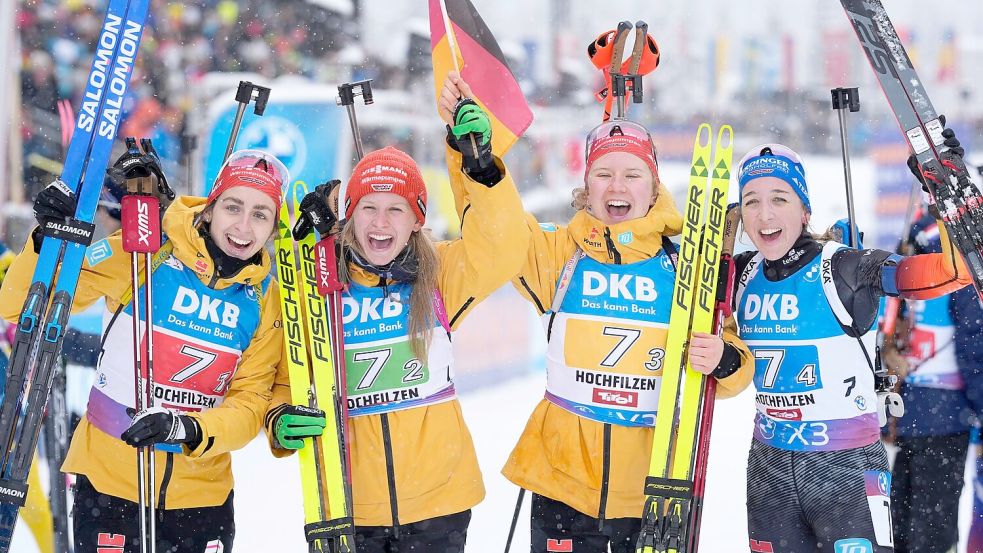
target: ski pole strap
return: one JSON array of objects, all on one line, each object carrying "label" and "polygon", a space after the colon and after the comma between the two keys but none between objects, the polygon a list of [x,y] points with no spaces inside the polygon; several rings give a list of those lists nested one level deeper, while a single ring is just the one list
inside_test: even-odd
[{"label": "ski pole strap", "polygon": [[28,484],[11,480],[0,480],[0,503],[6,503],[15,505],[17,507],[23,507],[26,503]]},{"label": "ski pole strap", "polygon": [[353,517],[342,517],[335,519],[311,523],[304,526],[305,535],[307,543],[312,543],[318,540],[337,537],[347,534],[353,533],[354,529]]},{"label": "ski pole strap", "polygon": [[95,224],[74,218],[71,218],[64,221],[46,221],[42,230],[44,236],[80,244],[86,246],[90,245],[95,231]]},{"label": "ski pole strap", "polygon": [[648,476],[645,481],[645,494],[649,496],[654,496],[666,498],[685,499],[691,499],[693,496],[693,482],[688,480],[681,480],[677,479]]}]

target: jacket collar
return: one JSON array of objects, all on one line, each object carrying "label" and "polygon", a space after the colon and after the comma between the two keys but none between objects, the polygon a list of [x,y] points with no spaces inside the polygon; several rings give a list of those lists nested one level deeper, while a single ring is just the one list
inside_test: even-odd
[{"label": "jacket collar", "polygon": [[574,215],[568,226],[569,232],[576,245],[588,256],[597,261],[605,263],[627,264],[648,259],[656,255],[662,248],[662,237],[678,235],[682,227],[682,218],[665,186],[660,184],[660,191],[656,202],[643,217],[611,225],[605,224],[584,209]]}]

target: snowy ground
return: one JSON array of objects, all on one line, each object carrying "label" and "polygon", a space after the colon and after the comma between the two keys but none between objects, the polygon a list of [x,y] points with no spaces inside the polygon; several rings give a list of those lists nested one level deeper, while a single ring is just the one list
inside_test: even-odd
[{"label": "snowy ground", "polygon": [[[518,489],[502,477],[499,472],[534,406],[542,395],[545,376],[535,373],[506,381],[502,384],[462,395],[463,408],[475,441],[487,490],[487,498],[474,509],[467,550],[476,553],[503,551]],[[242,553],[277,551],[306,552],[302,529],[302,511],[297,463],[295,459],[273,459],[269,453],[263,436],[233,456],[236,479],[236,513],[237,533],[235,551]],[[747,552],[745,508],[745,466],[753,412],[753,394],[746,392],[739,396],[716,404],[701,549],[709,553]],[[528,497],[524,506],[512,551],[519,553],[528,550]],[[18,524],[12,550],[16,553],[36,552],[35,544],[23,524]],[[962,498],[960,534],[964,536],[968,527],[972,488],[968,484]]]}]

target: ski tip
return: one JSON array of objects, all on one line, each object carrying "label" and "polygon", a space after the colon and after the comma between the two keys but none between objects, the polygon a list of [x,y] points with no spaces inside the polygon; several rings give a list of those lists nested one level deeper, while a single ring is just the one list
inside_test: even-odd
[{"label": "ski tip", "polygon": [[710,146],[710,142],[712,138],[712,126],[708,123],[701,123],[698,129],[696,141],[700,146],[705,148]]},{"label": "ski tip", "polygon": [[719,149],[732,150],[733,146],[733,130],[731,126],[725,123],[718,131],[717,140],[717,148]]}]

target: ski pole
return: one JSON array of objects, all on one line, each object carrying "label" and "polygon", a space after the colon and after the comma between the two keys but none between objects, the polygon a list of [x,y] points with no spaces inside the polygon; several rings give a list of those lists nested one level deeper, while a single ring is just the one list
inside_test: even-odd
[{"label": "ski pole", "polygon": [[223,162],[228,159],[234,148],[238,135],[246,107],[251,101],[255,100],[254,113],[258,116],[262,116],[265,110],[268,100],[270,92],[270,88],[256,85],[248,81],[240,81],[235,97],[238,104],[237,110],[233,124],[232,130],[223,160]]},{"label": "ski pole", "polygon": [[839,123],[842,156],[844,161],[844,167],[846,194],[849,223],[850,241],[851,247],[860,249],[856,220],[852,186],[849,149],[846,128],[846,110],[853,112],[858,112],[860,108],[858,91],[858,87],[842,88],[831,89],[832,103],[832,108],[837,111]]},{"label": "ski pole", "polygon": [[355,107],[355,96],[361,96],[365,105],[371,105],[374,101],[371,86],[371,79],[366,80],[344,83],[338,86],[338,95],[336,99],[337,104],[345,107],[347,112],[352,132],[356,154],[356,161],[361,160],[364,154],[360,132],[357,121]]},{"label": "ski pole", "polygon": [[[161,181],[148,170],[146,174],[126,179],[127,193],[121,201],[122,243],[124,251],[131,253],[131,271],[135,393],[135,406],[138,412],[154,407],[153,342],[153,310],[152,255],[160,249],[161,243],[160,221],[160,207],[155,188],[169,196],[173,195],[166,188],[166,181]],[[138,479],[138,504],[140,512],[141,552],[156,552],[156,539],[155,462],[153,445],[137,449]],[[141,254],[144,262],[143,273],[143,329],[141,332],[140,286],[140,262]],[[126,142],[128,150],[135,154],[139,153],[135,139],[127,137]],[[149,140],[143,140],[144,157],[155,153]],[[144,333],[146,337],[142,344],[140,336]]]},{"label": "ski pole", "polygon": [[526,489],[520,487],[512,520],[505,548],[505,553],[509,553],[513,539],[521,509]]}]

